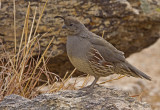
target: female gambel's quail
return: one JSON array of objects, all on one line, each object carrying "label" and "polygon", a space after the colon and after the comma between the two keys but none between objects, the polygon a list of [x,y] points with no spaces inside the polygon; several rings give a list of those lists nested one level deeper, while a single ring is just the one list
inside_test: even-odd
[{"label": "female gambel's quail", "polygon": [[103,77],[108,76],[114,74],[121,74],[123,75],[144,78],[148,80],[151,80],[151,78],[130,64],[125,60],[124,53],[118,50],[111,44],[101,37],[89,31],[85,26],[85,25],[73,17],[68,16],[68,17],[57,16],[54,18],[61,18],[64,20],[64,24],[63,29],[64,27],[67,31],[68,36],[67,39],[67,53],[69,58],[71,62],[79,71],[92,75],[96,78],[95,79],[91,85],[87,87],[89,87],[89,89],[92,89],[100,77]]}]

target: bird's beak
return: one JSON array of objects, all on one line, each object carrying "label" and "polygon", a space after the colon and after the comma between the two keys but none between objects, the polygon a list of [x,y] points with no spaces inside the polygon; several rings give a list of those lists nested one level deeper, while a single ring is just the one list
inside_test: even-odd
[{"label": "bird's beak", "polygon": [[64,29],[66,29],[67,28],[65,24],[61,27]]}]

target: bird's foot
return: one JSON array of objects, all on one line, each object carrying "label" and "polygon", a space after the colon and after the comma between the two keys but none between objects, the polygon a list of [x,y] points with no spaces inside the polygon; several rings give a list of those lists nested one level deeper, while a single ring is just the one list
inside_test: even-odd
[{"label": "bird's foot", "polygon": [[94,86],[93,85],[89,85],[89,86],[84,87],[78,90],[82,91],[80,92],[82,93],[78,96],[84,96],[92,93],[94,88]]},{"label": "bird's foot", "polygon": [[92,83],[92,84],[83,88],[79,89],[80,91],[81,89],[82,93],[80,96],[85,96],[83,95],[91,94],[94,90],[94,85],[95,87],[97,80],[98,82],[98,77],[95,77],[95,79]]},{"label": "bird's foot", "polygon": [[85,88],[85,90],[80,90],[80,91],[77,95],[80,97],[88,95],[92,93],[94,91],[89,88]]}]

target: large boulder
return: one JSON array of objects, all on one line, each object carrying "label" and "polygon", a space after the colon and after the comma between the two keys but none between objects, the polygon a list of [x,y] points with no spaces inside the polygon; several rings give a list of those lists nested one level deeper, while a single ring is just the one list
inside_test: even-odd
[{"label": "large boulder", "polygon": [[144,102],[140,102],[138,101],[134,98],[130,97],[128,93],[123,91],[111,88],[107,88],[99,86],[95,86],[94,90],[88,94],[85,94],[85,91],[80,90],[76,90],[72,91],[70,90],[62,91],[57,93],[51,94],[44,94],[40,95],[33,99],[27,99],[23,97],[17,95],[13,95],[7,96],[0,102],[0,109],[3,110],[29,110],[27,109],[36,110],[151,110],[150,105],[149,105]]}]

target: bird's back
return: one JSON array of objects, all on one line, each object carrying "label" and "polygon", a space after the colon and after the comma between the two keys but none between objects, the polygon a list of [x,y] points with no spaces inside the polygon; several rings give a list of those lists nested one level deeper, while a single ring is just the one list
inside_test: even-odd
[{"label": "bird's back", "polygon": [[[138,69],[127,62],[124,56],[124,53],[118,50],[111,44],[99,36],[98,36],[94,34],[91,35],[94,37],[90,37],[89,41],[90,41],[93,46],[99,53],[104,59],[105,60],[104,62],[110,63],[114,68],[114,73],[119,74],[130,76],[144,78],[148,80],[151,80],[151,78],[147,75],[139,70]],[[106,74],[107,76],[107,73]]]}]

